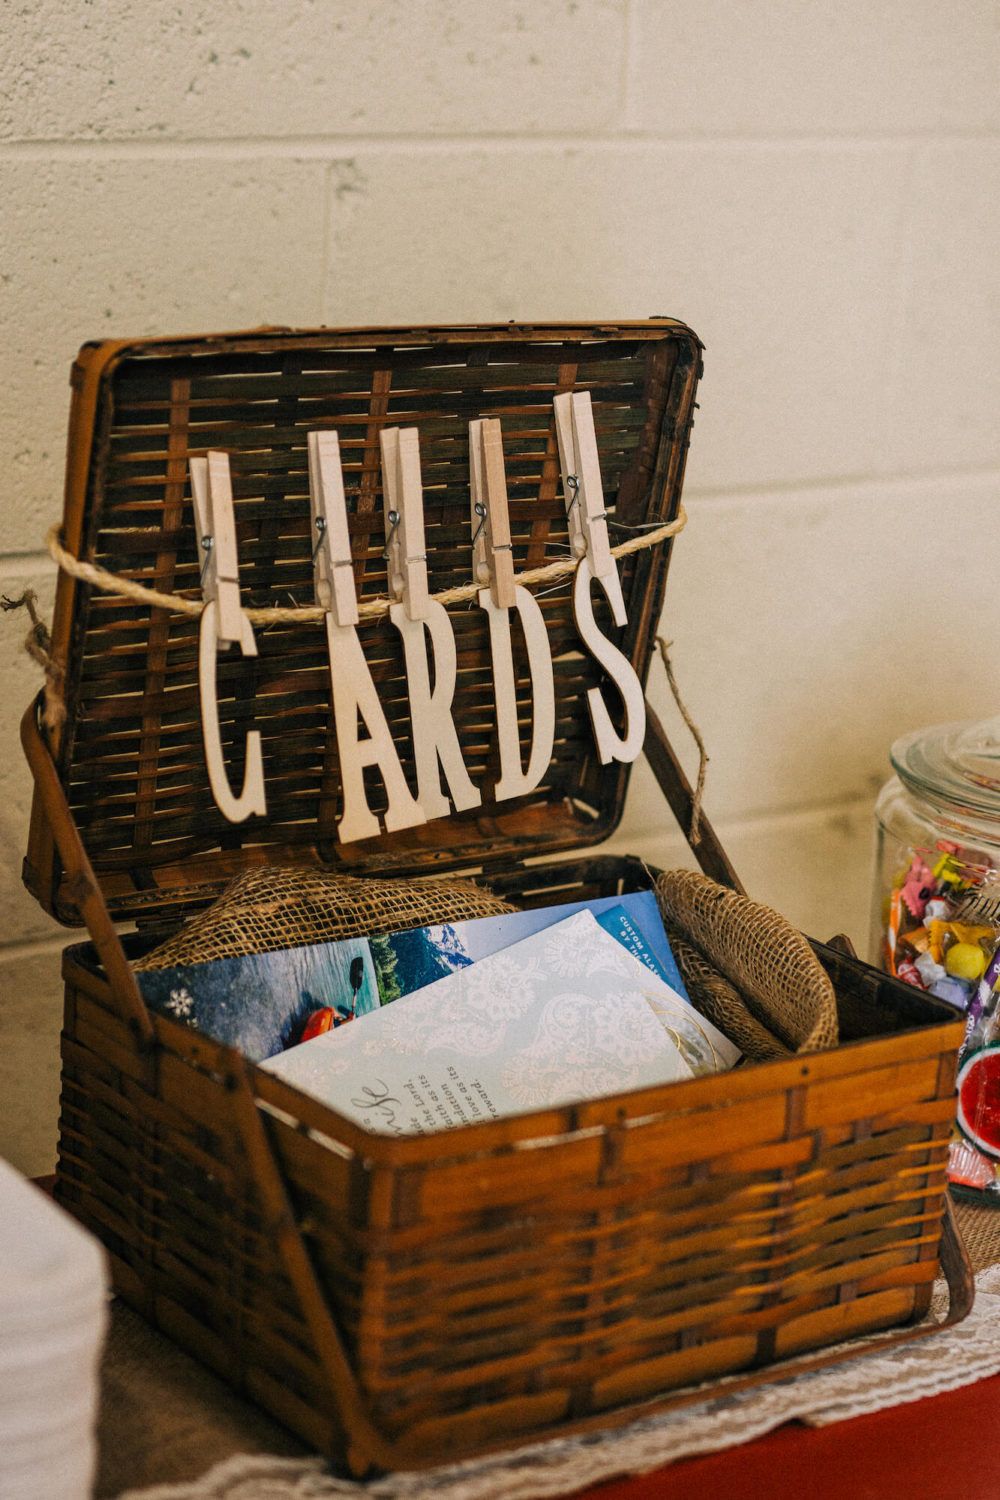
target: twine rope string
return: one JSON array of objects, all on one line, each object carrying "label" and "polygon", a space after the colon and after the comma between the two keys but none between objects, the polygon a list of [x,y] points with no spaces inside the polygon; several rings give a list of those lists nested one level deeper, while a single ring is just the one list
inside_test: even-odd
[{"label": "twine rope string", "polygon": [[[204,600],[154,589],[76,557],[63,546],[60,537],[61,526],[57,522],[48,531],[45,541],[46,551],[62,571],[105,592],[143,604],[191,616],[199,616],[204,608]],[[293,624],[322,621],[326,612],[320,605],[246,607],[244,613],[254,625]],[[687,514],[680,505],[676,517],[671,521],[635,535],[611,548],[611,555],[616,558],[630,555],[654,546],[678,534],[686,526]],[[515,575],[515,583],[521,586],[558,580],[575,572],[580,561],[575,557],[566,557]],[[441,591],[429,596],[444,605],[464,603],[475,598],[485,585],[475,581]],[[384,597],[358,602],[358,613],[361,618],[378,618],[388,613],[391,601]]]},{"label": "twine rope string", "polygon": [[699,753],[699,762],[696,785],[692,800],[691,815],[688,837],[692,849],[696,849],[701,841],[701,830],[702,804],[709,756],[704,740],[698,727],[679,692],[669,653],[672,642],[668,641],[661,635],[657,635],[656,641],[674,700],[686,726],[694,739]]},{"label": "twine rope string", "polygon": [[[206,601],[154,589],[76,557],[62,546],[59,523],[54,523],[45,536],[46,551],[62,571],[101,590],[123,598],[192,617],[202,614]],[[63,693],[64,666],[52,656],[50,634],[35,609],[36,595],[29,588],[17,599],[2,598],[3,611],[26,607],[33,623],[23,646],[45,673],[45,723],[52,729],[66,717]],[[689,832],[690,845],[696,849],[701,840],[700,821],[708,757],[703,737],[679,693],[669,654],[670,643],[658,634],[656,640],[674,700],[699,750],[699,764]],[[653,547],[681,532],[687,523],[687,513],[681,504],[674,520],[639,532],[609,550],[615,559]],[[326,612],[321,606],[246,607],[245,614],[252,623],[261,625],[321,622]],[[572,556],[517,574],[514,582],[520,586],[557,581],[576,572],[580,559]],[[467,602],[475,598],[484,586],[477,581],[438,592],[429,596],[444,605]],[[358,603],[360,618],[378,618],[388,613],[390,601],[384,597]]]},{"label": "twine rope string", "polygon": [[24,641],[24,650],[44,672],[45,678],[43,722],[48,729],[56,729],[65,719],[65,706],[63,689],[65,672],[64,665],[53,655],[50,632],[37,611],[37,595],[33,589],[27,587],[18,598],[3,595],[0,599],[0,608],[5,613],[26,609],[32,623]]}]

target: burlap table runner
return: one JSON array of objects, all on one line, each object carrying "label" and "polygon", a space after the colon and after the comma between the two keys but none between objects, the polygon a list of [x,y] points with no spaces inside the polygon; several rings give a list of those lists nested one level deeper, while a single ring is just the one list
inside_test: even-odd
[{"label": "burlap table runner", "polygon": [[795,1419],[820,1425],[957,1387],[1000,1371],[1000,1212],[962,1204],[956,1212],[977,1276],[977,1305],[964,1323],[890,1353],[873,1353],[783,1385],[778,1367],[775,1383],[727,1397],[724,1383],[706,1392],[706,1402],[599,1437],[549,1442],[509,1455],[438,1470],[428,1475],[390,1475],[367,1486],[334,1477],[292,1437],[123,1307],[116,1305],[104,1365],[97,1499],[148,1500],[402,1500],[519,1500],[564,1494],[624,1473],[643,1473],[679,1458],[733,1446]]}]

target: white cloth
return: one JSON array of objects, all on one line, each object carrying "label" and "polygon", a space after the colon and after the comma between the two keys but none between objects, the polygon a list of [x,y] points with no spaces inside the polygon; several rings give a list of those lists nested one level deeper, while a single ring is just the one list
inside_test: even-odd
[{"label": "white cloth", "polygon": [[95,1437],[98,1391],[98,1363],[107,1323],[107,1297],[104,1255],[96,1241],[50,1200],[6,1162],[0,1161],[0,1500],[84,1500],[91,1494],[96,1456]]},{"label": "white cloth", "polygon": [[[622,1475],[645,1473],[682,1458],[737,1446],[794,1419],[824,1425],[961,1387],[1000,1371],[1000,1266],[979,1273],[974,1309],[965,1320],[948,1329],[883,1352],[871,1352],[809,1374],[781,1381],[779,1365],[773,1383],[728,1395],[725,1381],[715,1383],[703,1402],[614,1431],[541,1443],[513,1452],[421,1473],[391,1474],[365,1484],[330,1476],[322,1460],[239,1455],[222,1463],[194,1482],[127,1491],[118,1500],[536,1500],[569,1494]],[[936,1287],[932,1315],[941,1318],[948,1295],[942,1282]]]}]

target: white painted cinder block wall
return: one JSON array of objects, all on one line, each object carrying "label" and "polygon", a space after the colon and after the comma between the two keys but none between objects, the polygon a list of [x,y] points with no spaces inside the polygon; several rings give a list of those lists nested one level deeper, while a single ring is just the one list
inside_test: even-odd
[{"label": "white painted cinder block wall", "polygon": [[[33,584],[48,607],[53,579],[39,540],[59,510],[70,360],[84,338],[295,324],[682,316],[707,343],[706,374],[688,471],[689,529],[676,549],[666,621],[681,682],[712,751],[707,806],[750,890],[820,936],[842,927],[864,940],[872,798],[894,736],[919,724],[998,710],[997,302],[995,297],[998,15],[992,0],[759,0],[669,0],[188,0],[8,0],[0,19],[0,296],[2,328],[0,581],[8,594]],[[55,1139],[60,934],[19,888],[30,795],[15,728],[38,677],[17,649],[25,624],[9,616],[0,628],[0,1151],[34,1173],[50,1168]],[[618,844],[667,863],[684,848],[646,773],[638,771]],[[656,666],[653,695],[676,728]]]}]

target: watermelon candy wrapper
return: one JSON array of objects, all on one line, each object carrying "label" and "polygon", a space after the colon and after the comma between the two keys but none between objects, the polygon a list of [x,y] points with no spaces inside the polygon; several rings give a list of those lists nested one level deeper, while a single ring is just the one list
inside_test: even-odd
[{"label": "watermelon candy wrapper", "polygon": [[997,1036],[1000,1025],[1000,998],[997,987],[1000,982],[1000,947],[998,943],[969,1007],[966,1034],[958,1057],[956,1127],[949,1153],[948,1177],[950,1184],[964,1194],[982,1201],[994,1200],[1000,1207],[1000,1041]]},{"label": "watermelon candy wrapper", "polygon": [[975,1193],[977,1197],[984,1193],[992,1194],[1000,1202],[1000,1182],[997,1175],[997,1166],[956,1132],[950,1146],[947,1172],[949,1183],[954,1187]]}]

